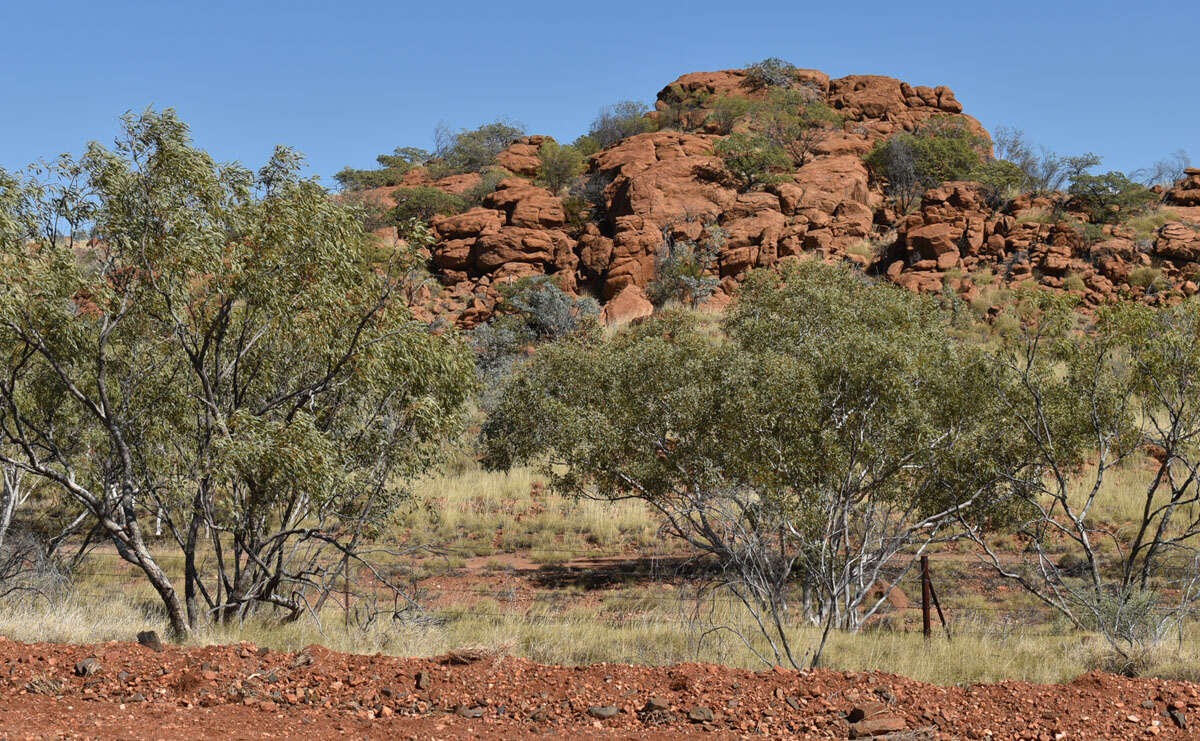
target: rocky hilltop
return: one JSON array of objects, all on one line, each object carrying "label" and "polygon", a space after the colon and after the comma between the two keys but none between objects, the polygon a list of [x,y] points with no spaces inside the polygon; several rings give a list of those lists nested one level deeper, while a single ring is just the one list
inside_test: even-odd
[{"label": "rocky hilltop", "polygon": [[[496,161],[506,176],[476,209],[431,220],[436,242],[428,253],[436,281],[415,290],[414,305],[423,318],[446,317],[467,328],[489,318],[499,298],[498,285],[524,276],[552,274],[567,291],[591,294],[604,304],[608,321],[646,314],[651,308],[643,290],[655,275],[657,253],[666,238],[696,240],[707,226],[718,225],[725,235],[712,269],[721,284],[708,302],[719,306],[731,296],[747,270],[807,256],[849,261],[914,291],[951,291],[976,304],[991,300],[983,287],[1039,286],[1077,292],[1091,307],[1122,296],[1158,303],[1196,293],[1200,276],[1200,170],[1192,170],[1172,188],[1157,188],[1162,204],[1157,221],[1139,227],[1104,225],[1085,238],[1077,226],[1088,218],[1074,209],[1065,194],[1021,198],[993,207],[977,182],[951,182],[927,191],[910,213],[899,213],[863,160],[877,142],[938,117],[951,117],[990,142],[987,133],[947,88],[912,85],[890,77],[857,75],[834,79],[816,70],[795,70],[797,81],[840,115],[840,127],[824,132],[811,146],[811,156],[782,182],[740,193],[713,147],[722,136],[708,120],[707,100],[763,96],[742,70],[686,74],[662,89],[650,119],[674,116],[689,125],[633,135],[588,157],[585,179],[598,207],[582,213],[567,199],[533,183],[548,136],[517,138]],[[406,174],[400,187],[429,186],[458,195],[478,185],[483,177],[476,173],[433,179],[420,167]],[[388,199],[394,187],[374,190],[375,198]]]}]

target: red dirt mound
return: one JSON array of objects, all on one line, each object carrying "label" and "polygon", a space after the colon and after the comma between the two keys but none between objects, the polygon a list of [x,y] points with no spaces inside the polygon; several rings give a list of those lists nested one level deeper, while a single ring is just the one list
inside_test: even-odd
[{"label": "red dirt mound", "polygon": [[157,651],[130,642],[85,646],[17,643],[0,638],[0,726],[3,738],[321,738],[344,735],[360,738],[618,737],[623,738],[737,737],[934,739],[939,738],[1195,738],[1200,712],[1200,684],[1090,674],[1066,685],[1036,685],[1019,682],[943,688],[881,673],[749,671],[709,665],[556,667],[471,649],[425,660],[340,654],[315,646],[298,653],[278,653],[247,644]]}]

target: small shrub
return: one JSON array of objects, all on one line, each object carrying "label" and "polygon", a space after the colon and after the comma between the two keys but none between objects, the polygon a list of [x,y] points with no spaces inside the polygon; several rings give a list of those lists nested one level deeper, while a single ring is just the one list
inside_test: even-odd
[{"label": "small shrub", "polygon": [[589,220],[588,218],[592,211],[592,205],[584,198],[574,195],[568,195],[562,198],[562,205],[566,219],[567,224],[576,229],[581,229],[585,227]]},{"label": "small shrub", "polygon": [[591,144],[585,144],[582,148],[594,145],[594,150],[584,152],[589,154],[612,145],[628,137],[653,130],[654,122],[645,116],[651,109],[640,101],[626,100],[613,104],[602,109],[592,123],[586,138],[591,140]]},{"label": "small shrub", "polygon": [[983,163],[987,148],[987,140],[969,130],[960,118],[938,117],[929,120],[912,132],[902,132],[876,144],[864,159],[873,172],[888,181],[887,191],[906,210],[924,190],[949,181],[971,179]]},{"label": "small shrub", "polygon": [[745,67],[746,79],[750,86],[757,89],[779,87],[787,87],[795,83],[797,67],[781,58],[771,57],[758,62],[750,64]]},{"label": "small shrub", "polygon": [[570,198],[585,202],[590,206],[592,219],[596,221],[606,221],[608,217],[606,190],[615,177],[611,174],[595,173],[576,181],[570,189]]},{"label": "small shrub", "polygon": [[1116,223],[1146,208],[1158,200],[1158,195],[1139,183],[1135,182],[1122,172],[1112,171],[1099,175],[1082,174],[1076,178],[1068,190],[1074,202],[1086,212],[1093,223]]},{"label": "small shrub", "polygon": [[523,126],[513,122],[498,120],[471,130],[460,130],[457,134],[442,124],[435,132],[437,162],[431,163],[430,170],[437,176],[483,171],[495,163],[496,157],[514,141],[525,134]]},{"label": "small shrub", "polygon": [[353,191],[399,185],[406,174],[413,169],[427,164],[431,156],[426,150],[412,147],[396,148],[391,154],[381,154],[376,159],[383,169],[369,170],[360,170],[347,167],[335,174],[334,177],[344,191]]},{"label": "small shrub", "polygon": [[714,125],[720,134],[729,134],[736,123],[748,115],[759,106],[759,102],[740,96],[723,96],[717,98],[713,103],[712,109],[707,119],[707,123]]},{"label": "small shrub", "polygon": [[1068,222],[1084,242],[1085,246],[1089,246],[1097,244],[1108,238],[1101,225],[1094,223],[1087,223],[1072,219],[1068,219]]},{"label": "small shrub", "polygon": [[483,173],[479,184],[464,192],[462,196],[468,208],[480,206],[484,198],[496,190],[500,182],[512,176],[503,170],[488,170]]},{"label": "small shrub", "polygon": [[1161,270],[1150,266],[1141,266],[1134,269],[1129,273],[1127,281],[1130,285],[1143,288],[1148,292],[1156,291],[1165,289],[1167,285]]},{"label": "small shrub", "polygon": [[[485,389],[495,390],[511,372],[527,348],[548,342],[552,342],[573,334],[595,331],[598,327],[599,304],[591,297],[575,297],[566,293],[551,276],[534,276],[520,279],[511,284],[499,286],[502,298],[492,319],[474,330],[472,336],[477,355],[477,371],[485,381]],[[485,390],[484,405],[488,405],[491,398]]]},{"label": "small shrub", "polygon": [[716,153],[722,160],[742,191],[749,191],[759,186],[786,179],[779,172],[791,166],[791,161],[786,152],[777,144],[764,136],[756,134],[733,134],[717,142],[715,146]]},{"label": "small shrub", "polygon": [[655,265],[655,277],[647,286],[647,295],[656,306],[661,306],[672,299],[693,308],[713,294],[720,282],[713,272],[717,257],[726,239],[724,230],[710,225],[699,242],[675,239],[669,226],[663,229],[663,242],[657,251]]},{"label": "small shrub", "polygon": [[1081,292],[1086,290],[1086,285],[1083,279],[1078,274],[1070,274],[1063,279],[1063,288],[1070,291],[1079,291]]},{"label": "small shrub", "polygon": [[671,129],[683,131],[693,130],[703,124],[707,117],[707,111],[713,96],[702,90],[686,90],[680,85],[676,84],[671,86],[663,97],[664,107],[659,113],[657,121],[659,129]]},{"label": "small shrub", "polygon": [[414,219],[428,221],[435,216],[459,213],[466,209],[466,200],[461,196],[455,195],[430,186],[415,187],[398,189],[391,194],[398,204],[392,211],[393,222],[399,223]]},{"label": "small shrub", "polygon": [[539,157],[541,161],[537,176],[537,182],[543,185],[553,193],[557,193],[573,181],[583,170],[583,156],[573,145],[562,146],[553,141],[548,141],[539,148]]},{"label": "small shrub", "polygon": [[1025,179],[1024,174],[1016,164],[1006,160],[995,159],[980,163],[969,176],[984,187],[984,197],[989,206],[999,209],[1008,203],[1020,193],[1022,184]]}]

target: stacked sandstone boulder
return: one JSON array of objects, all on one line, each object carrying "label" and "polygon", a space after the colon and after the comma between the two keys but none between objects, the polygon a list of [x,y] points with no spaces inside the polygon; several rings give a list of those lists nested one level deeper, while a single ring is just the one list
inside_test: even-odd
[{"label": "stacked sandstone boulder", "polygon": [[[430,251],[430,264],[439,286],[424,286],[416,295],[418,316],[446,319],[468,327],[488,319],[499,298],[498,286],[525,276],[550,274],[568,291],[590,294],[612,307],[604,313],[611,321],[647,313],[644,289],[654,278],[656,254],[666,238],[697,240],[708,226],[720,226],[726,237],[712,269],[721,282],[713,303],[724,303],[748,270],[806,256],[851,261],[915,291],[953,291],[970,300],[980,296],[971,274],[985,268],[1006,285],[1036,282],[1044,288],[1079,291],[1093,306],[1121,295],[1143,296],[1146,289],[1126,283],[1133,269],[1155,264],[1173,290],[1155,290],[1153,300],[1196,292],[1200,262],[1200,170],[1188,170],[1186,178],[1164,194],[1164,201],[1179,218],[1162,226],[1149,243],[1120,228],[1105,227],[1104,240],[1088,245],[1065,217],[1054,224],[1030,215],[1061,212],[1052,200],[1024,198],[1001,212],[989,207],[978,184],[950,182],[925,194],[918,211],[906,216],[893,213],[862,160],[877,141],[936,117],[953,116],[980,135],[988,134],[946,87],[913,86],[888,77],[856,75],[833,80],[816,70],[798,70],[796,81],[841,114],[846,124],[815,142],[810,160],[784,181],[750,193],[738,193],[713,148],[720,137],[704,124],[704,102],[723,96],[762,97],[740,70],[687,74],[661,90],[652,119],[671,114],[697,130],[695,134],[666,129],[632,136],[590,157],[586,177],[601,196],[603,218],[574,219],[562,197],[532,183],[539,165],[538,153],[549,137],[522,137],[498,157],[497,166],[508,175],[478,208],[431,222],[437,242]],[[420,169],[407,176],[404,186],[429,185],[460,195],[481,183],[478,173],[432,180]]]}]

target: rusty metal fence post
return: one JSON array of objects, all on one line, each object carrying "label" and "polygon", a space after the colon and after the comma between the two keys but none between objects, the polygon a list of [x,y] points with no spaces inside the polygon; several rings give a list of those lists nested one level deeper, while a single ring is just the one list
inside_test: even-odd
[{"label": "rusty metal fence post", "polygon": [[939,620],[946,632],[947,639],[951,641],[951,634],[935,590],[931,581],[928,556],[922,555],[920,561],[922,596],[922,614],[923,634],[926,640],[931,637],[932,630],[931,621],[931,606],[936,609]]}]

